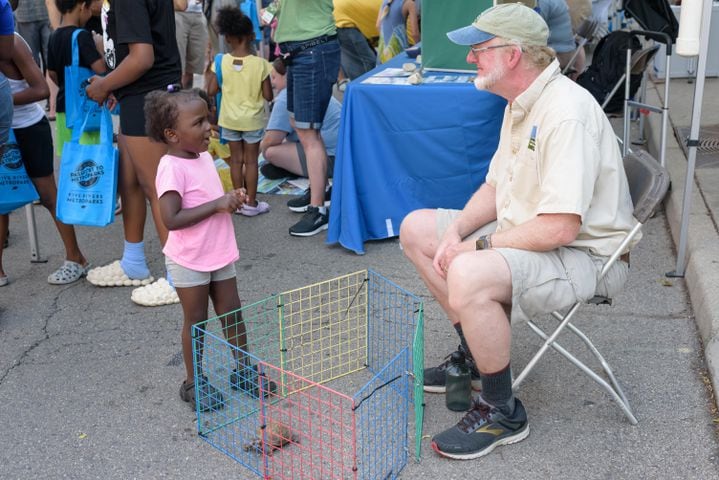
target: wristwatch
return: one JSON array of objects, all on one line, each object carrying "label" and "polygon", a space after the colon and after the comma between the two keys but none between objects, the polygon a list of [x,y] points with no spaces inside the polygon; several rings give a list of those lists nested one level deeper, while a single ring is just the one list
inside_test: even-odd
[{"label": "wristwatch", "polygon": [[490,249],[492,248],[491,239],[491,234],[487,235],[483,235],[479,237],[476,241],[476,250],[481,250]]}]

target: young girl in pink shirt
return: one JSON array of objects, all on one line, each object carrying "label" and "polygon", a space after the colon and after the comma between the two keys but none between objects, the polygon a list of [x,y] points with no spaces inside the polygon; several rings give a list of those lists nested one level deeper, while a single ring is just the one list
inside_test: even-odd
[{"label": "young girl in pink shirt", "polygon": [[[203,373],[201,351],[198,360],[198,386],[194,382],[191,329],[193,325],[206,319],[208,314],[208,297],[212,299],[215,311],[222,320],[224,333],[230,343],[246,351],[247,341],[245,326],[240,315],[223,315],[242,307],[237,291],[235,263],[239,258],[231,214],[243,205],[247,198],[244,188],[225,194],[212,158],[207,151],[211,130],[208,118],[208,103],[198,90],[181,90],[180,85],[169,85],[166,91],[153,91],[146,96],[145,113],[148,136],[153,140],[167,144],[169,152],[160,159],[156,179],[156,185],[162,220],[170,232],[163,251],[166,257],[166,266],[171,275],[183,310],[182,349],[187,376],[180,389],[180,399],[195,406],[195,389],[198,389],[199,409],[203,411],[219,409],[225,405],[221,390],[210,384]],[[257,396],[257,369],[233,349],[238,367],[230,374],[229,383],[232,388]]]}]

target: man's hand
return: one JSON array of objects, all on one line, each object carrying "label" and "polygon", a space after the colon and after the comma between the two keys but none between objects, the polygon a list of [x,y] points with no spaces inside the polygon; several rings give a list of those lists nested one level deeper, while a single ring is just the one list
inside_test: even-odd
[{"label": "man's hand", "polygon": [[452,260],[455,258],[462,243],[462,239],[455,226],[450,226],[442,238],[437,248],[433,261],[433,267],[436,273],[442,278],[446,278],[446,273]]}]

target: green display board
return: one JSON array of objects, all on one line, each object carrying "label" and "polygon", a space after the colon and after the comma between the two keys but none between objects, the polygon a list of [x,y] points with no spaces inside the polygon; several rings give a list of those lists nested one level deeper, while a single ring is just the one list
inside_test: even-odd
[{"label": "green display board", "polygon": [[422,64],[425,69],[455,71],[469,71],[474,72],[475,68],[466,62],[468,47],[454,44],[447,38],[446,33],[452,30],[469,25],[481,12],[493,5],[493,0],[422,0],[421,31],[422,49],[421,47]]}]

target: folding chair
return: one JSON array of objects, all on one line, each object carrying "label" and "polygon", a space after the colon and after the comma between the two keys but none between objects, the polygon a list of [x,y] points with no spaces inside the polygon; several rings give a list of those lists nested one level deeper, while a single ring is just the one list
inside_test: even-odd
[{"label": "folding chair", "polygon": [[[577,301],[564,316],[556,311],[551,314],[560,323],[551,335],[547,335],[536,323],[531,320],[527,322],[530,328],[545,341],[513,383],[513,389],[516,390],[549,347],[553,348],[606,390],[618,404],[633,426],[638,423],[630,407],[629,403],[610,366],[587,336],[570,322],[582,303]],[[603,267],[600,275],[601,279],[617,260],[665,196],[669,186],[669,175],[665,168],[644,151],[638,151],[624,156],[624,165],[634,206],[634,216],[638,223],[627,235]],[[566,327],[579,337],[600,363],[611,384],[557,343],[556,339]],[[612,303],[610,298],[596,296],[587,302],[593,304]]]}]

